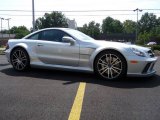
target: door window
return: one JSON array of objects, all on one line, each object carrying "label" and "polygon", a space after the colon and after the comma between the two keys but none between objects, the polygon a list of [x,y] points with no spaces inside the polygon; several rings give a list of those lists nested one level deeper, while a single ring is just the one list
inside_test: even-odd
[{"label": "door window", "polygon": [[25,39],[27,39],[38,40],[40,35],[40,32],[37,33],[32,35]]},{"label": "door window", "polygon": [[64,32],[60,30],[46,30],[42,32],[41,35],[40,40],[44,40],[58,42],[62,42],[62,38],[65,36],[67,36],[71,37],[71,36]]}]

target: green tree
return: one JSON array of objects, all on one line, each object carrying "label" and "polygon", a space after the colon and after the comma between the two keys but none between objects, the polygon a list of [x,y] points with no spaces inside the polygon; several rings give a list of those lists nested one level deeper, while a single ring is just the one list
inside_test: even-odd
[{"label": "green tree", "polygon": [[84,24],[82,28],[79,29],[80,31],[96,39],[99,37],[100,33],[100,24],[99,23],[95,23],[95,21],[91,21],[91,23],[90,21],[88,25],[86,24]]},{"label": "green tree", "polygon": [[157,22],[158,26],[160,26],[160,17],[158,17]]},{"label": "green tree", "polygon": [[159,36],[160,38],[160,16],[157,20],[157,25],[153,30],[153,32],[157,34],[157,36]]},{"label": "green tree", "polygon": [[122,33],[123,31],[123,24],[118,20],[116,20],[110,17],[108,17],[104,19],[102,25],[102,29],[103,33],[107,34],[112,33]]},{"label": "green tree", "polygon": [[53,13],[48,14],[50,13],[45,13],[45,15],[44,16],[37,19],[35,23],[35,27],[37,30],[40,29],[54,27],[68,27],[67,20],[67,18],[60,12],[51,12]]},{"label": "green tree", "polygon": [[141,33],[145,32],[149,32],[154,28],[156,27],[158,22],[157,23],[156,15],[155,15],[152,13],[144,13],[146,14],[142,15],[141,19],[139,20],[140,32],[143,32]]},{"label": "green tree", "polygon": [[124,20],[123,27],[124,33],[131,34],[131,33],[135,33],[136,29],[136,22],[135,22],[131,20],[126,20],[125,22]]},{"label": "green tree", "polygon": [[83,27],[79,27],[78,30],[88,35],[88,25],[86,24],[84,24]]},{"label": "green tree", "polygon": [[24,26],[17,26],[19,27],[13,26],[10,30],[11,35],[12,34],[15,34],[15,38],[19,39],[25,36],[30,33],[28,29]]},{"label": "green tree", "polygon": [[137,42],[136,40],[137,44],[142,44],[140,45],[148,43],[152,36],[153,36],[152,33],[144,32],[142,33],[140,33],[138,37],[138,41]]},{"label": "green tree", "polygon": [[142,43],[146,43],[150,41],[151,40],[153,40],[159,43],[158,41],[160,41],[160,18],[157,19],[157,16],[152,13],[146,13],[143,15],[142,16],[138,24],[139,24],[139,30],[140,28],[139,33],[138,39],[139,38],[138,42],[142,44]]},{"label": "green tree", "polygon": [[99,37],[100,33],[100,24],[98,23],[93,22],[95,21],[91,21],[88,25],[88,35],[89,35],[94,38],[97,39]]}]

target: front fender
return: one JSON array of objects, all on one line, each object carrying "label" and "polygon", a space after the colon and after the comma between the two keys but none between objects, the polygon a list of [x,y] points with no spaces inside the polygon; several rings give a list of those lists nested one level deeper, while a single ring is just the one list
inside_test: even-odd
[{"label": "front fender", "polygon": [[[20,47],[26,50],[27,54],[28,52],[28,46],[24,43],[19,43],[17,44],[13,46],[12,45],[9,53],[11,54],[13,50],[19,47]],[[10,60],[10,56],[9,54],[9,58]],[[29,55],[29,54],[28,53],[28,55]],[[30,56],[29,57],[30,59]]]},{"label": "front fender", "polygon": [[94,62],[96,58],[97,55],[103,51],[108,50],[114,50],[118,52],[123,55],[123,56],[127,61],[127,57],[125,57],[129,55],[129,54],[125,48],[121,48],[119,49],[112,47],[106,47],[108,48],[104,47],[99,47],[101,48],[97,48],[92,54],[90,58],[90,66],[93,70],[94,68]]}]

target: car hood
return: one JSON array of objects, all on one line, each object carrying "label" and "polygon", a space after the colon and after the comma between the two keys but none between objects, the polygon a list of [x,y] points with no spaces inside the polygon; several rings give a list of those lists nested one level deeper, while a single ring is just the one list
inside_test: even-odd
[{"label": "car hood", "polygon": [[125,49],[130,48],[135,48],[142,51],[147,51],[151,49],[144,47],[143,47],[136,45],[129,44],[125,43],[115,42],[109,41],[99,40],[95,40],[94,43],[99,46],[105,47],[109,47],[120,48],[127,48]]}]

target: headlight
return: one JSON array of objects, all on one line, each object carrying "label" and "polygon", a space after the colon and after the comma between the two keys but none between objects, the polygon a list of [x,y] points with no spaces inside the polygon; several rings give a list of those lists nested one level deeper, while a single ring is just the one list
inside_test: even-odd
[{"label": "headlight", "polygon": [[131,48],[132,52],[137,55],[143,57],[147,56],[145,54],[145,53],[135,48]]}]

